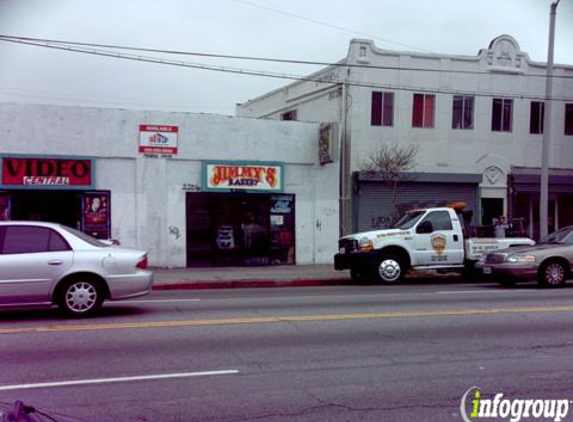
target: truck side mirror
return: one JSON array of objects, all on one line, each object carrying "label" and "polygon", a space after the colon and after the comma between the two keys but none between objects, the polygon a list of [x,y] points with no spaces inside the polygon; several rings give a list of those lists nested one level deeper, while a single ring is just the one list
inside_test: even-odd
[{"label": "truck side mirror", "polygon": [[431,221],[424,221],[417,226],[416,233],[421,234],[426,234],[431,233],[434,231],[433,226]]}]

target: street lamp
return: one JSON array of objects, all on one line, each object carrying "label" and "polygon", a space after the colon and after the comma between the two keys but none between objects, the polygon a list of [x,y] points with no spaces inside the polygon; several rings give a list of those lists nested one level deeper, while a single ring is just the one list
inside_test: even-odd
[{"label": "street lamp", "polygon": [[551,126],[552,108],[552,82],[554,54],[555,20],[556,10],[560,0],[558,0],[550,5],[550,15],[549,38],[547,67],[546,86],[544,113],[544,128],[543,133],[541,177],[540,196],[540,237],[545,237],[548,233],[548,212],[549,168],[549,156],[552,125]]}]

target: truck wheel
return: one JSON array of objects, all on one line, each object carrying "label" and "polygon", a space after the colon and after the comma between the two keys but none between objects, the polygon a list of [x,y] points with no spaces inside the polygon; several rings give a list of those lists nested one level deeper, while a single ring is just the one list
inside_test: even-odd
[{"label": "truck wheel", "polygon": [[374,277],[379,283],[386,284],[394,284],[398,283],[403,280],[404,274],[404,265],[402,260],[400,257],[393,255],[387,255],[381,257],[378,261],[378,263],[374,270]]},{"label": "truck wheel", "polygon": [[540,267],[538,275],[538,280],[539,284],[544,286],[555,287],[563,285],[565,281],[567,274],[567,269],[563,263],[553,260],[555,261],[549,261],[545,263]]}]

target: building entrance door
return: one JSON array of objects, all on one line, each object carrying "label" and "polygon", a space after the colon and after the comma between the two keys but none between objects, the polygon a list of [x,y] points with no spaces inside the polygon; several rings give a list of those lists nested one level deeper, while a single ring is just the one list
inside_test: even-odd
[{"label": "building entrance door", "polygon": [[493,225],[497,220],[500,216],[504,214],[504,198],[482,198],[481,201],[482,217],[481,224],[486,226]]},{"label": "building entrance door", "polygon": [[294,195],[282,194],[252,194],[241,192],[219,193],[201,193],[187,193],[187,267],[214,266],[246,266],[294,264]]}]

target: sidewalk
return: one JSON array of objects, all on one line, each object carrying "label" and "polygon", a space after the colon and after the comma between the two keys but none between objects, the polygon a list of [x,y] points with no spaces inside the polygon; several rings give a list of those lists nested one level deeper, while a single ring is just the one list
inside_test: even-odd
[{"label": "sidewalk", "polygon": [[[286,265],[284,266],[237,267],[185,268],[154,268],[154,290],[218,289],[268,287],[291,287],[341,285],[350,285],[354,284],[350,278],[350,271],[335,271],[332,265]],[[429,271],[406,274],[406,279],[412,281],[437,278],[445,282],[459,280],[459,275],[454,274],[440,275]]]},{"label": "sidewalk", "polygon": [[314,286],[349,284],[351,283],[349,271],[335,271],[332,265],[287,265],[283,266],[237,267],[189,268],[176,268],[172,269],[154,268],[154,290],[201,289],[234,288],[273,287]]}]

